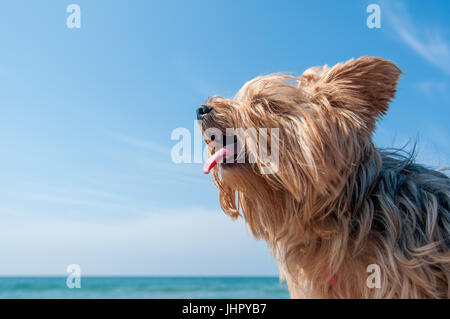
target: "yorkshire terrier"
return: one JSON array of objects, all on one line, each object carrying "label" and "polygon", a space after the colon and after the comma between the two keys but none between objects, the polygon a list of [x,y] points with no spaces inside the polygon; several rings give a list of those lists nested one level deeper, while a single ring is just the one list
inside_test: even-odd
[{"label": "yorkshire terrier", "polygon": [[[380,150],[373,145],[372,136],[377,119],[386,113],[390,101],[394,97],[401,70],[390,61],[376,57],[360,57],[331,67],[312,67],[298,77],[285,74],[262,75],[248,82],[230,99],[214,96],[197,110],[197,115],[210,155],[204,167],[204,173],[212,172],[212,178],[219,191],[219,199],[222,209],[234,219],[242,215],[254,237],[265,240],[280,269],[280,277],[286,279],[291,298],[450,298],[450,179],[445,174],[414,163],[413,157],[397,151]],[[267,162],[258,151],[263,141],[272,152],[277,154],[277,168],[267,173]],[[229,136],[227,128],[278,131],[277,136],[263,135],[258,138],[251,134]],[[379,269],[378,285],[370,285],[370,269]],[[207,134],[212,128],[216,134]]]}]

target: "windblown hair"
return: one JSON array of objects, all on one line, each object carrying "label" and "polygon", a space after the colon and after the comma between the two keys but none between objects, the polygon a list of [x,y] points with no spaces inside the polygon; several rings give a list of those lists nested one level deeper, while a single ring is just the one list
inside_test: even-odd
[{"label": "windblown hair", "polygon": [[[206,103],[213,111],[202,120],[202,128],[279,128],[279,139],[275,141],[279,146],[279,170],[272,174],[261,174],[262,163],[256,151],[256,140],[246,139],[248,153],[256,158],[256,163],[234,164],[221,164],[212,169],[213,180],[218,188],[221,208],[234,219],[242,215],[254,237],[264,239],[279,264],[281,277],[286,278],[291,297],[326,298],[450,298],[450,183],[447,175],[414,163],[412,156],[398,151],[389,151],[376,149],[371,139],[376,120],[386,113],[389,103],[394,96],[401,71],[390,61],[374,57],[364,57],[331,67],[313,67],[298,77],[284,74],[275,74],[258,77],[245,84],[232,99],[213,97]],[[380,288],[369,288],[367,267],[372,264],[379,265],[381,272]]]}]

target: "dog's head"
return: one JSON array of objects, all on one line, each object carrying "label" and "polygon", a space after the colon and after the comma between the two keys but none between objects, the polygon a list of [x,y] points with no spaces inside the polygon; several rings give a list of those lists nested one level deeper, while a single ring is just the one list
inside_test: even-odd
[{"label": "dog's head", "polygon": [[[331,67],[315,67],[307,70],[299,78],[281,73],[257,77],[244,85],[232,99],[213,97],[197,110],[197,117],[201,122],[202,131],[211,156],[205,164],[204,173],[212,172],[214,181],[220,192],[220,203],[225,212],[236,218],[239,211],[236,201],[241,203],[244,198],[248,207],[262,201],[269,205],[274,199],[289,196],[299,203],[311,200],[311,196],[331,197],[338,192],[352,170],[356,168],[364,155],[365,149],[371,146],[371,136],[377,119],[385,113],[396,91],[396,85],[401,71],[390,61],[374,57],[364,57]],[[252,204],[251,198],[256,198]]]}]

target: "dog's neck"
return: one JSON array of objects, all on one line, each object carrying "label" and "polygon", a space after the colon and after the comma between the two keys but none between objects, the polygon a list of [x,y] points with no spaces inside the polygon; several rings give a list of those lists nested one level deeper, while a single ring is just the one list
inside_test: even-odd
[{"label": "dog's neck", "polygon": [[[291,278],[302,278],[301,281],[323,285],[319,290],[330,289],[330,285],[339,273],[343,264],[347,264],[352,261],[344,260],[346,255],[352,248],[352,234],[358,227],[360,210],[376,182],[381,166],[381,156],[372,144],[361,157],[359,164],[354,166],[348,171],[339,191],[330,196],[325,196],[319,192],[305,192],[306,196],[299,201],[288,192],[265,187],[249,196],[243,193],[239,194],[240,203],[244,217],[252,233],[257,237],[265,239],[284,274]],[[339,274],[337,280],[339,285]]]}]

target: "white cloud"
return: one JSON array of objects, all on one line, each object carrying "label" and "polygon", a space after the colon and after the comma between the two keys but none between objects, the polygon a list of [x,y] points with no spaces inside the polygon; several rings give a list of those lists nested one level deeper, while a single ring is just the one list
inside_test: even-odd
[{"label": "white cloud", "polygon": [[415,145],[416,157],[417,163],[423,164],[435,168],[442,168],[449,167],[450,160],[449,147],[449,138],[444,128],[434,121],[432,121],[425,123],[418,123],[421,127],[418,133],[414,136],[401,132],[395,127],[389,127],[385,124],[380,124],[374,137],[376,145],[382,148],[392,148],[403,149],[410,152]]},{"label": "white cloud", "polygon": [[44,202],[61,204],[66,205],[73,205],[88,206],[93,207],[100,208],[104,207],[107,202],[94,201],[92,200],[78,199],[70,197],[66,197],[52,194],[34,193],[20,193],[16,195],[22,199],[27,200],[40,201]]},{"label": "white cloud", "polygon": [[[121,149],[113,155],[116,161],[120,159],[126,163],[125,166],[131,169],[134,173],[128,173],[122,177],[140,180],[144,180],[148,183],[168,185],[167,184],[183,186],[190,185],[193,183],[211,184],[210,179],[205,179],[201,172],[201,166],[197,163],[183,163],[183,165],[173,163],[170,154],[170,149],[152,141],[132,137],[121,133],[107,132],[117,140],[134,148],[131,150],[125,150]],[[165,155],[165,159],[155,159],[155,153]],[[150,151],[150,153],[146,152],[141,151]]]},{"label": "white cloud", "polygon": [[118,140],[131,146],[146,149],[151,151],[155,151],[162,154],[166,155],[170,154],[170,149],[150,140],[146,140],[128,136],[124,134],[120,133],[115,133],[109,132],[113,136]]},{"label": "white cloud", "polygon": [[449,40],[444,37],[442,30],[436,27],[430,27],[419,25],[414,21],[412,16],[408,12],[404,3],[399,1],[400,2],[383,2],[382,8],[387,17],[388,20],[402,40],[412,49],[428,61],[433,64],[444,72],[450,75],[450,47]]},{"label": "white cloud", "polygon": [[444,81],[428,80],[424,80],[426,81],[421,81],[416,84],[417,89],[420,91],[429,98],[433,98],[437,97],[439,99],[443,98],[447,100],[450,98],[448,89],[449,87],[447,82],[443,80]]}]

